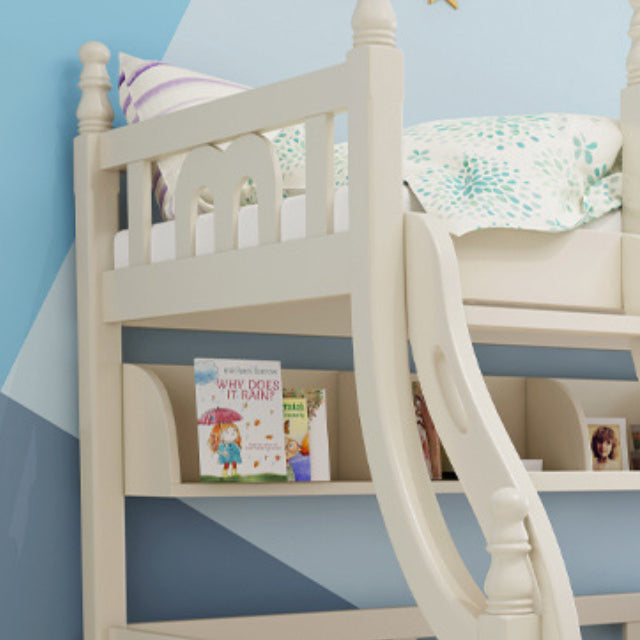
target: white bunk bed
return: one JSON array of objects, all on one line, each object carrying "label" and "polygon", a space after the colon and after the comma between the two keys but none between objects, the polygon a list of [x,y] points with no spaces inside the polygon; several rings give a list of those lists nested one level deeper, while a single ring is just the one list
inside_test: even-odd
[{"label": "white bunk bed", "polygon": [[[407,638],[435,634],[442,640],[578,640],[580,624],[625,622],[627,640],[640,638],[638,595],[574,598],[558,545],[531,476],[526,472],[494,406],[472,350],[472,342],[628,348],[640,359],[640,235],[640,156],[633,153],[640,141],[640,0],[633,0],[632,47],[622,113],[625,148],[624,233],[579,230],[559,235],[491,230],[453,241],[435,216],[403,212],[401,161],[403,61],[395,45],[395,17],[389,0],[359,0],[353,19],[354,45],[344,64],[111,131],[113,113],[108,100],[107,48],[95,42],[83,45],[78,137],[75,142],[82,491],[84,620],[86,640],[149,640],[236,637],[297,638],[300,622],[308,623],[306,638]],[[186,375],[121,364],[121,327],[132,326],[352,336],[359,412],[373,484],[396,554],[420,610],[408,609],[127,625],[126,608],[124,501],[125,495],[269,495],[287,488],[204,486],[186,482],[176,422],[185,412],[170,385],[180,386]],[[493,562],[482,594],[469,575],[445,526],[435,495],[444,488],[429,480],[418,443],[410,394],[409,340],[436,425],[460,479],[454,490],[464,490],[487,539]],[[280,172],[269,141],[260,134],[295,122],[307,125],[306,237],[280,242]],[[175,260],[151,263],[151,164],[157,157],[188,151],[176,199]],[[349,113],[349,230],[333,231],[333,120],[340,111]],[[261,185],[258,246],[240,249],[237,242],[237,207],[232,195],[246,175]],[[196,195],[204,185],[216,195],[216,253],[195,255]],[[640,482],[628,474],[575,474],[557,484],[563,489],[640,489]],[[127,264],[114,270],[114,238],[118,230],[119,172],[127,173],[129,230]],[[315,493],[367,492],[370,487],[327,486],[308,489]],[[226,152],[214,151],[210,145],[232,141]],[[141,442],[152,442],[157,449],[145,452]],[[553,489],[550,479],[535,483]]]}]

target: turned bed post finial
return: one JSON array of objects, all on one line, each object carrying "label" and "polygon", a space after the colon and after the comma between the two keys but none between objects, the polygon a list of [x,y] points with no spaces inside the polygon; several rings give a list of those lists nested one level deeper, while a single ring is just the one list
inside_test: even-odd
[{"label": "turned bed post finial", "polygon": [[97,42],[87,42],[79,49],[79,56],[83,65],[79,85],[82,91],[82,95],[77,112],[78,122],[78,130],[80,134],[91,133],[101,133],[111,128],[114,114],[108,95],[111,85],[106,65],[110,58],[110,51],[104,44]]},{"label": "turned bed post finial", "polygon": [[395,46],[396,42],[397,21],[393,7],[390,0],[358,0],[352,19],[353,36],[354,46],[376,45]]},{"label": "turned bed post finial", "polygon": [[634,12],[631,21],[630,29],[628,33],[631,39],[631,48],[628,56],[626,65],[627,69],[628,86],[640,84],[640,0],[629,0]]}]

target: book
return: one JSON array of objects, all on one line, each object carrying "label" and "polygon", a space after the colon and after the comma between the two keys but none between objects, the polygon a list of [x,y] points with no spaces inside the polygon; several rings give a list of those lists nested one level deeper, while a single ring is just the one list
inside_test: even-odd
[{"label": "book", "polygon": [[420,385],[419,381],[412,381],[412,392],[414,407],[419,435],[423,453],[430,477],[434,480],[442,480],[442,470],[441,449],[440,440],[438,436]]},{"label": "book", "polygon": [[[307,456],[310,467],[310,481],[330,481],[329,443],[327,425],[326,389],[299,389],[285,388],[284,393],[285,402],[289,400],[304,400],[306,405],[307,424],[306,443],[304,443],[305,435],[300,439],[296,439],[297,445],[292,444],[292,452],[296,445],[309,452]],[[302,430],[301,422],[295,428]],[[293,473],[297,481],[298,475],[293,469]],[[291,432],[293,424],[289,423],[289,431]],[[285,436],[291,439],[291,433]],[[294,463],[299,461],[294,459]]]},{"label": "book", "polygon": [[255,482],[286,481],[286,470],[282,410],[282,388],[280,363],[276,361],[233,360],[223,359],[195,359],[194,364],[200,469],[200,481],[209,482],[231,481],[236,482]]},{"label": "book", "polygon": [[285,442],[285,450],[287,466],[287,480],[299,482],[311,480],[311,468],[308,419],[306,398],[296,397],[289,397],[285,395],[283,402],[283,411]]}]

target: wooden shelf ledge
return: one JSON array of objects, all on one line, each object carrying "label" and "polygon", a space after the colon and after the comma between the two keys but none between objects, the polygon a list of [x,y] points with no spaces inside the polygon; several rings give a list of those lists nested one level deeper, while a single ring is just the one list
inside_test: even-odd
[{"label": "wooden shelf ledge", "polygon": [[[286,497],[309,496],[364,495],[375,495],[374,482],[366,481],[332,481],[334,482],[237,484],[233,483],[175,483],[164,497],[182,498],[247,497]],[[640,472],[628,471],[610,472],[567,471],[530,472],[535,487],[541,492],[595,492],[640,491]],[[436,494],[464,494],[460,481],[434,481]],[[127,496],[146,496],[144,492],[128,491]],[[153,496],[159,496],[154,491]]]},{"label": "wooden shelf ledge", "polygon": [[[432,636],[433,632],[416,606],[396,608],[272,615],[135,624],[124,628],[114,628],[110,630],[109,640],[205,640],[232,637],[236,640],[252,640],[265,637],[276,637],[280,640],[299,640],[303,628],[305,640],[387,640],[391,638],[412,638]],[[576,596],[576,604],[581,626],[637,623],[640,619],[640,593]]]}]

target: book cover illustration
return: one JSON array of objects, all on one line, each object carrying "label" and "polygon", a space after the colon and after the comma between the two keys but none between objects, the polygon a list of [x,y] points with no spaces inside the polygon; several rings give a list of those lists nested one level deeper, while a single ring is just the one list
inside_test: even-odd
[{"label": "book cover illustration", "polygon": [[276,361],[261,361],[214,359],[195,359],[194,366],[198,423],[198,438],[201,481],[210,482],[228,481],[239,482],[257,482],[286,481],[286,470],[282,410],[282,388],[280,363]]},{"label": "book cover illustration", "polygon": [[440,440],[438,436],[432,419],[429,412],[419,381],[412,381],[412,391],[414,407],[420,440],[425,460],[431,479],[436,480],[442,480],[442,468]]},{"label": "book cover illustration", "polygon": [[[308,451],[308,458],[310,466],[310,481],[330,481],[329,443],[328,439],[326,397],[326,389],[299,389],[285,388],[284,393],[285,402],[290,399],[302,399],[306,402],[307,424],[307,444],[303,445],[302,440],[295,440]],[[298,474],[294,472],[295,478],[298,479]],[[296,445],[291,444],[292,450]]]},{"label": "book cover illustration", "polygon": [[287,480],[296,482],[311,481],[311,467],[309,437],[309,428],[307,412],[307,402],[305,398],[283,398],[283,411],[285,442],[285,448],[287,467]]}]

